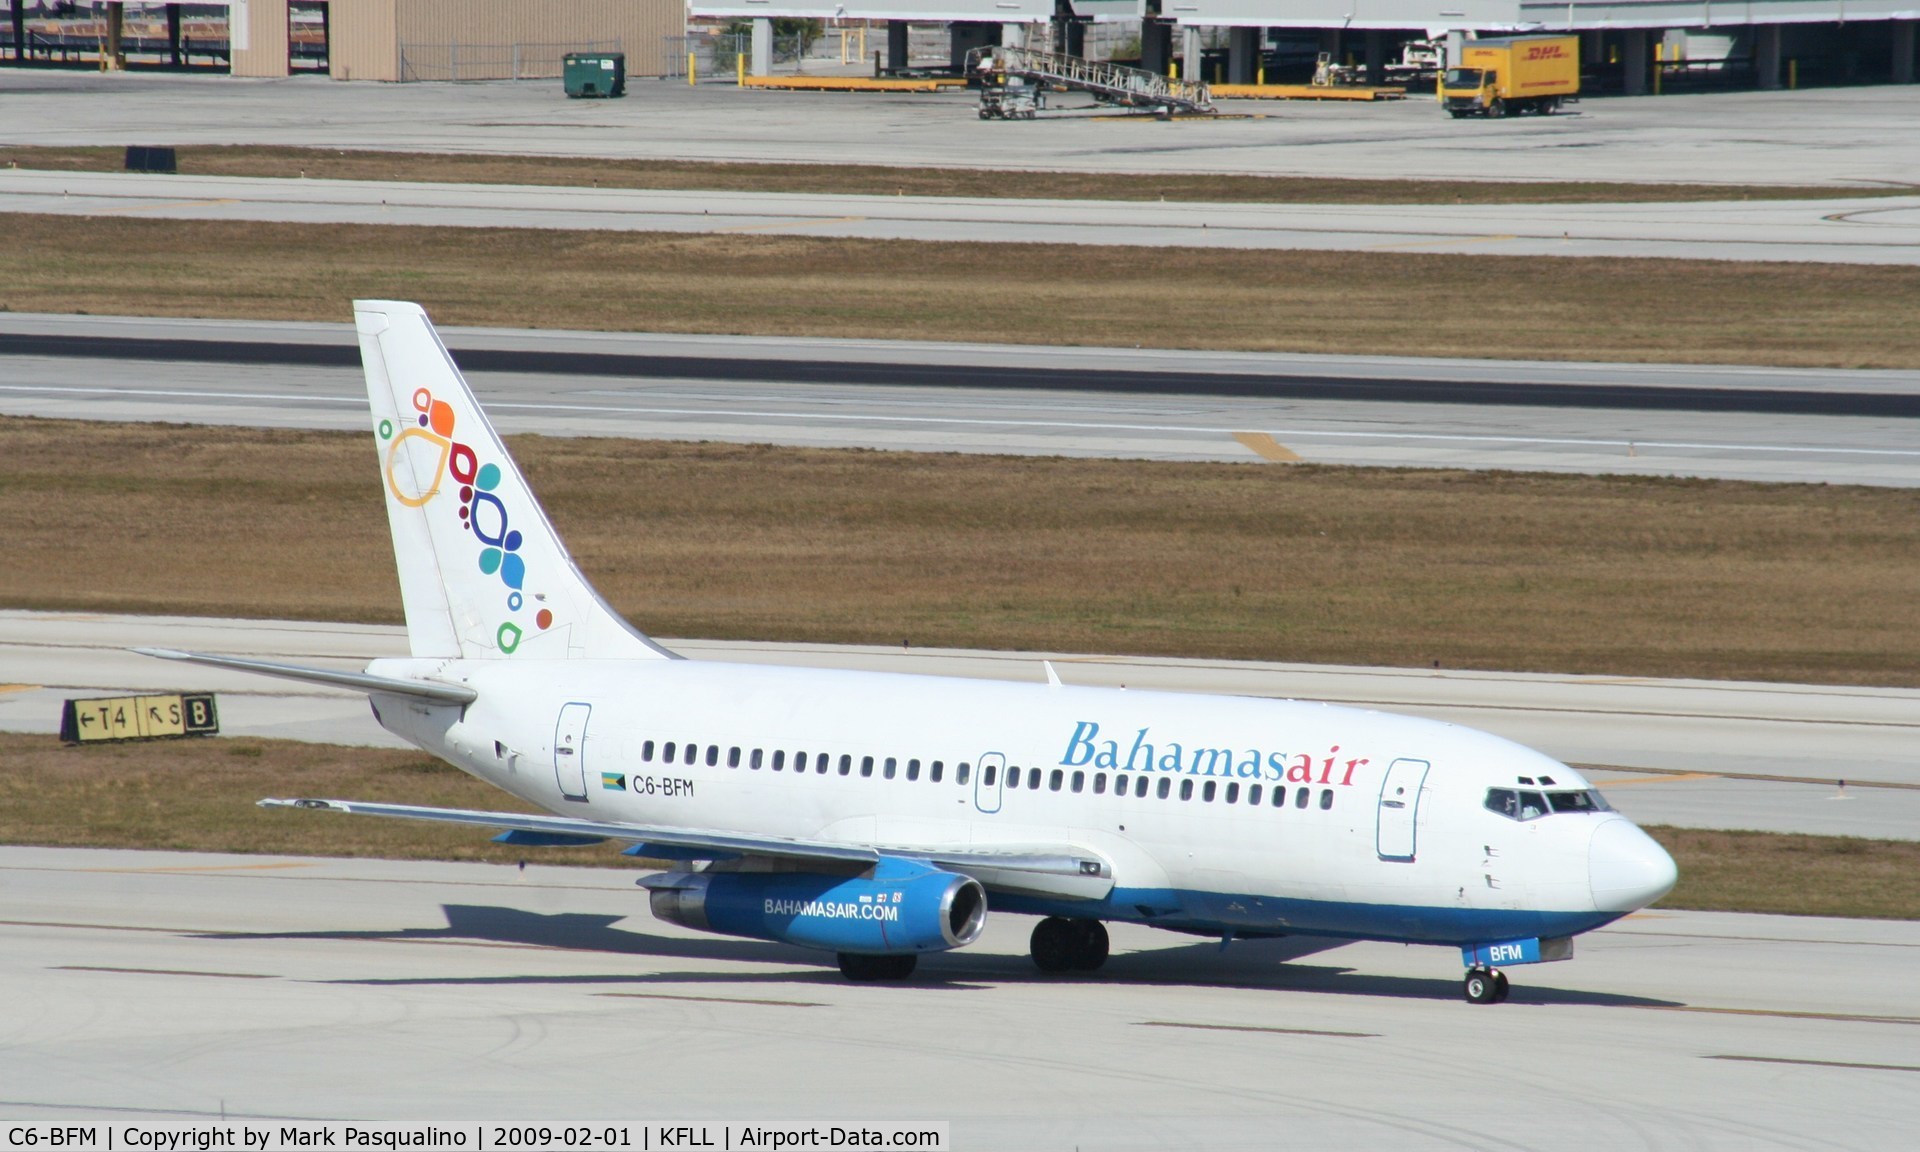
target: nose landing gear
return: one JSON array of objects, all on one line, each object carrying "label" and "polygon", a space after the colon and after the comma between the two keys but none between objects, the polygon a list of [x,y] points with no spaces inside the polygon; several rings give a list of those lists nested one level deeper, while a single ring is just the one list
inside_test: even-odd
[{"label": "nose landing gear", "polygon": [[1103,924],[1096,920],[1049,917],[1037,923],[1031,938],[1031,952],[1034,963],[1042,972],[1095,971],[1104,964],[1109,954],[1109,936]]},{"label": "nose landing gear", "polygon": [[1490,1004],[1504,1002],[1508,997],[1510,989],[1507,976],[1496,969],[1475,966],[1467,972],[1463,985],[1464,998],[1474,1004]]}]

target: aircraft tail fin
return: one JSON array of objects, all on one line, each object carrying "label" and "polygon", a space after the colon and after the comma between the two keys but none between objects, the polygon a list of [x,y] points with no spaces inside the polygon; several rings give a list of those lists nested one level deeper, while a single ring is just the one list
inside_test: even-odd
[{"label": "aircraft tail fin", "polygon": [[416,303],[356,300],[355,316],[412,656],[448,658],[623,659],[675,658],[617,615],[582,576],[426,316]]}]

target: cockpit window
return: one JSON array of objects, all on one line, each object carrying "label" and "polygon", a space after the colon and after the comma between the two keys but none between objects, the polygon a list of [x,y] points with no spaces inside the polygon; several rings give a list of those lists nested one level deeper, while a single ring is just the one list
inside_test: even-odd
[{"label": "cockpit window", "polygon": [[1581,791],[1555,791],[1547,794],[1553,812],[1601,812],[1611,810],[1610,806],[1597,790],[1585,790]]},{"label": "cockpit window", "polygon": [[1597,790],[1542,792],[1523,789],[1489,788],[1484,805],[1489,810],[1518,821],[1530,821],[1553,813],[1610,811],[1611,807]]}]

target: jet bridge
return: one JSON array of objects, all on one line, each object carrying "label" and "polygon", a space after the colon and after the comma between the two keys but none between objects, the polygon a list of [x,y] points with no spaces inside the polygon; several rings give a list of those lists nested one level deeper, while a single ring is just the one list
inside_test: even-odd
[{"label": "jet bridge", "polygon": [[1211,114],[1215,112],[1207,84],[1170,79],[1155,72],[1053,52],[1005,46],[988,46],[973,50],[967,57],[968,71],[982,80],[980,118],[1031,119],[1043,103],[1046,89],[1061,89],[1090,93],[1098,103],[1145,110],[1167,119],[1176,113]]}]

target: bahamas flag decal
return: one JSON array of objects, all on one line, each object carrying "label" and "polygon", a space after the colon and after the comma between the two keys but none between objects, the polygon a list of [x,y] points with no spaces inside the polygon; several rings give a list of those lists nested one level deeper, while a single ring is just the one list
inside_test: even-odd
[{"label": "bahamas flag decal", "polygon": [[624,774],[602,772],[601,777],[603,789],[622,791],[626,790],[626,778]]}]

